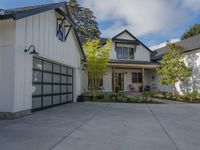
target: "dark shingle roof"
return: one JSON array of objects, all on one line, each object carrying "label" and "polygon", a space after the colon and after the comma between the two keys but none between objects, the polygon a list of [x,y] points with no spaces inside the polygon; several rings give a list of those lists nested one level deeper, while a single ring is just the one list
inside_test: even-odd
[{"label": "dark shingle roof", "polygon": [[57,3],[53,3],[41,5],[31,6],[19,8],[8,9],[6,10],[0,9],[0,19],[13,19],[15,20],[23,18],[36,14],[47,11],[53,9],[61,7],[66,5],[66,2],[61,2]]},{"label": "dark shingle roof", "polygon": [[[175,44],[177,44],[184,47],[184,52],[187,52],[199,49],[200,47],[200,34],[195,36],[194,36],[190,38],[180,41]],[[159,49],[155,50],[151,56],[151,60],[154,61],[162,59],[163,55],[168,51],[168,49],[166,45],[165,47],[163,47]]]}]

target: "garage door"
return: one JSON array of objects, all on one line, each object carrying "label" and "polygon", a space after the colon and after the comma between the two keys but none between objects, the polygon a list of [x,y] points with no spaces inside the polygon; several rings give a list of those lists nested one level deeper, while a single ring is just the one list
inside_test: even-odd
[{"label": "garage door", "polygon": [[32,109],[35,110],[46,108],[53,106],[54,106],[67,103],[73,101],[73,69],[66,66],[49,61],[44,60],[39,58],[33,58],[33,67],[32,96]]}]

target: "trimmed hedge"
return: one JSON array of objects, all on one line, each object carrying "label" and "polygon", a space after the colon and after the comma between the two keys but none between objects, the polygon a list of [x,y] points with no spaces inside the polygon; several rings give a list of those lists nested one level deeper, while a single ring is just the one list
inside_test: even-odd
[{"label": "trimmed hedge", "polygon": [[85,95],[80,95],[78,98],[78,102],[90,101],[95,102],[109,102],[126,103],[151,103],[160,104],[160,102],[144,97],[138,97],[140,96],[136,97],[130,96],[130,97],[123,94],[115,93],[117,94],[102,94],[98,95],[94,98],[93,96]]},{"label": "trimmed hedge", "polygon": [[196,91],[192,91],[194,92],[189,92],[184,95],[180,95],[174,96],[174,95],[169,93],[155,92],[147,92],[143,93],[143,96],[149,98],[154,98],[165,99],[177,101],[190,102],[199,103],[200,101],[200,94]]}]

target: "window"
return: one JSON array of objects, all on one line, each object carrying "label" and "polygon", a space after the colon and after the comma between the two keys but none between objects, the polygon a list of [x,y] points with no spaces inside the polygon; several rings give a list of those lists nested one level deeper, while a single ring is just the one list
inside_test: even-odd
[{"label": "window", "polygon": [[129,59],[129,48],[125,47],[123,49],[123,59]]},{"label": "window", "polygon": [[133,61],[134,57],[134,48],[126,47],[122,47],[118,46],[117,48],[116,46],[117,59],[132,59]]},{"label": "window", "polygon": [[122,59],[122,49],[124,48],[120,47],[117,47],[116,52],[117,50],[117,57],[118,59]]},{"label": "window", "polygon": [[134,59],[134,48],[130,48],[129,51],[129,59]]},{"label": "window", "polygon": [[57,33],[58,31],[57,35],[58,39],[63,42],[65,41],[65,34],[66,30],[65,32],[65,27],[59,24],[59,27]]},{"label": "window", "polygon": [[132,83],[142,83],[142,73],[132,73]]}]

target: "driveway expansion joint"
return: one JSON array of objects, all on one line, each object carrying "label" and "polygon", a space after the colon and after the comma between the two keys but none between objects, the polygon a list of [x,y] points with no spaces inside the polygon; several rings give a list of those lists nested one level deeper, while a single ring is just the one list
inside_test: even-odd
[{"label": "driveway expansion joint", "polygon": [[[88,122],[94,118],[101,112],[104,110],[106,110],[104,109],[106,108],[102,109],[93,114],[92,116],[87,119],[82,123],[74,129],[68,134],[65,136],[51,147],[49,150],[52,150],[66,139],[70,136],[76,131],[78,130]],[[110,104],[105,105],[107,106],[107,109]]]},{"label": "driveway expansion joint", "polygon": [[174,146],[176,150],[180,150],[177,145],[173,139],[170,135],[166,128],[164,126],[161,122],[158,117],[154,112],[148,103],[147,106],[154,117],[155,119],[158,123],[162,129],[169,139]]}]

